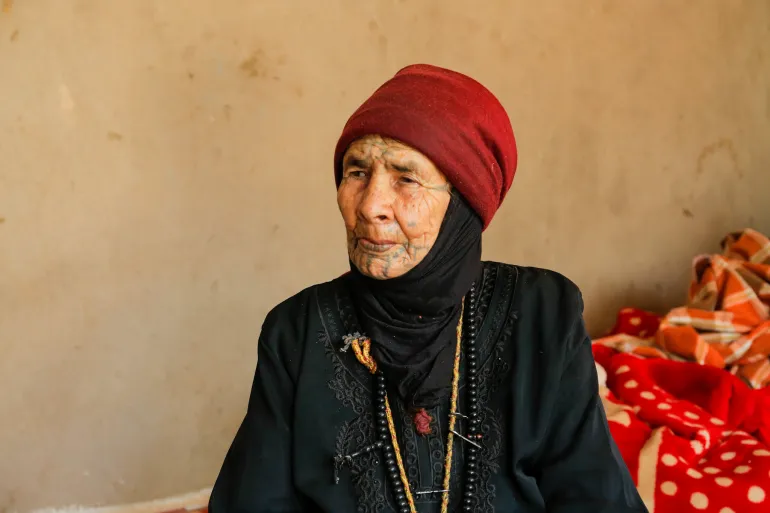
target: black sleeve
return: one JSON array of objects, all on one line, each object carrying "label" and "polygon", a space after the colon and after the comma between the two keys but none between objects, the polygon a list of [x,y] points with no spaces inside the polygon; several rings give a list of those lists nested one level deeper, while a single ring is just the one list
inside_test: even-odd
[{"label": "black sleeve", "polygon": [[293,486],[291,449],[292,445],[292,415],[295,385],[286,364],[291,356],[287,351],[296,351],[296,342],[290,339],[291,329],[276,321],[272,312],[264,323],[258,344],[258,361],[246,415],[227,454],[211,495],[209,505],[209,513],[295,513],[303,510]]},{"label": "black sleeve", "polygon": [[591,348],[591,341],[585,330],[581,315],[572,333],[568,344],[572,349],[560,381],[550,426],[545,441],[545,451],[539,466],[538,485],[545,501],[547,513],[614,513],[647,512],[634,484],[631,476],[611,436],[602,404],[598,392],[597,374]]}]

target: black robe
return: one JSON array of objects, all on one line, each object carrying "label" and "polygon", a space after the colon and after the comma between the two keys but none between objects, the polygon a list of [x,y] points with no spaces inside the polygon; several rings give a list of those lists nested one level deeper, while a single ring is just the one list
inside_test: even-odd
[{"label": "black robe", "polygon": [[[476,497],[471,506],[473,512],[625,513],[646,511],[610,433],[600,398],[590,339],[582,319],[583,304],[579,289],[565,277],[550,271],[486,262],[479,291],[477,348],[480,365],[478,382],[483,440]],[[210,513],[287,513],[291,512],[362,513],[397,512],[380,455],[375,451],[358,457],[339,471],[339,484],[335,484],[334,455],[353,453],[375,442],[371,376],[351,351],[344,351],[343,336],[360,330],[348,289],[349,277],[343,277],[307,289],[275,307],[266,318],[259,341],[258,362],[247,413],[225,459],[210,500]],[[440,426],[430,435],[418,436],[412,420],[394,394],[390,394],[404,462],[412,493],[442,489],[449,400],[429,412]],[[456,437],[449,511],[461,511],[464,442]],[[415,495],[418,513],[439,512],[441,495]],[[464,404],[464,388],[461,380],[459,405]]]}]

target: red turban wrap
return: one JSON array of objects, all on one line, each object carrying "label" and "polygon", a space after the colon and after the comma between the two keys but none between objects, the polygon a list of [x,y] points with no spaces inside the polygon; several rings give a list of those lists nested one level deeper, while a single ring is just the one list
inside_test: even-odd
[{"label": "red turban wrap", "polygon": [[375,134],[395,139],[420,151],[433,161],[482,219],[486,229],[511,186],[517,164],[517,149],[510,121],[504,108],[494,95],[482,85],[468,76],[443,68],[421,64],[406,67],[374,92],[349,119],[336,146],[335,155],[335,176],[338,187],[342,174],[342,161],[347,148],[358,138]]}]

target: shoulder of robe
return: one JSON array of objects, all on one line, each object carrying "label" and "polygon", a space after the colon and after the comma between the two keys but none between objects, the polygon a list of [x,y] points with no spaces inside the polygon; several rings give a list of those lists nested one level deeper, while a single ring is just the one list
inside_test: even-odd
[{"label": "shoulder of robe", "polygon": [[268,312],[264,320],[259,337],[259,344],[260,352],[265,351],[275,356],[284,366],[290,377],[295,381],[300,374],[308,341],[317,339],[317,332],[320,322],[317,299],[320,288],[335,282],[328,282],[310,286],[282,301]]},{"label": "shoulder of robe", "polygon": [[270,310],[266,316],[262,328],[262,334],[264,338],[269,339],[277,335],[284,338],[288,335],[295,340],[301,339],[312,320],[318,317],[317,294],[321,287],[337,282],[339,278],[331,282],[320,283],[308,287],[282,301]]},{"label": "shoulder of robe", "polygon": [[555,271],[535,267],[515,266],[504,264],[495,264],[511,268],[516,273],[514,295],[514,308],[520,327],[530,334],[527,338],[536,344],[539,351],[570,353],[577,349],[586,337],[583,321],[583,301],[580,289],[572,280]]}]

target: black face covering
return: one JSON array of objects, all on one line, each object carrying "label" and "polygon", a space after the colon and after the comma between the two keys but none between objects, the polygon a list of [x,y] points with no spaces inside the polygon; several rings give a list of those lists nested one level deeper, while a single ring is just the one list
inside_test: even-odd
[{"label": "black face covering", "polygon": [[449,393],[456,343],[456,328],[460,317],[462,300],[481,273],[481,248],[482,220],[455,191],[451,199],[435,244],[421,262],[414,268],[402,276],[386,280],[378,280],[365,276],[351,263],[352,291],[364,333],[371,338],[373,355],[387,380],[396,387],[405,404],[412,408],[428,408],[436,405]]}]

